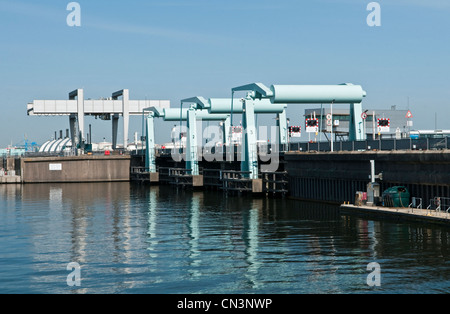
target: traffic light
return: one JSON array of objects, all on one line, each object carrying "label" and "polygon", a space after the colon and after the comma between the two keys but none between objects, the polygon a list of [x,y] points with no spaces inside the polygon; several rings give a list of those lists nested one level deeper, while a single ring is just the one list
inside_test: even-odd
[{"label": "traffic light", "polygon": [[289,130],[290,137],[301,137],[301,126],[291,126],[290,125]]},{"label": "traffic light", "polygon": [[316,119],[310,118],[311,119],[306,119],[306,132],[311,133],[317,133],[319,129],[319,121],[316,117]]},{"label": "traffic light", "polygon": [[390,132],[390,119],[386,118],[379,118],[377,121],[378,132],[381,133],[385,132],[386,133]]}]

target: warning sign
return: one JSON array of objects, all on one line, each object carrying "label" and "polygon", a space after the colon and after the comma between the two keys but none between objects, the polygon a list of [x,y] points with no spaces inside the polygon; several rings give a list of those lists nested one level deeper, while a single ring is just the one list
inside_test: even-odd
[{"label": "warning sign", "polygon": [[306,122],[306,132],[309,133],[317,133],[319,130],[319,120],[317,119],[307,119]]},{"label": "warning sign", "polygon": [[409,118],[407,119],[412,118],[413,118],[413,116],[411,112],[411,111],[408,110],[407,115],[406,113],[406,118]]},{"label": "warning sign", "polygon": [[290,138],[291,137],[301,137],[301,126],[293,126],[289,127]]},{"label": "warning sign", "polygon": [[380,118],[382,119],[378,119],[377,122],[378,132],[381,133],[385,133],[383,132],[389,133],[390,131],[390,119]]}]

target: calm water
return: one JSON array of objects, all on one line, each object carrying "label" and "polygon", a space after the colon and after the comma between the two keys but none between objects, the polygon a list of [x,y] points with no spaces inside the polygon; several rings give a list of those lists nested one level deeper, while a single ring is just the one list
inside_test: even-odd
[{"label": "calm water", "polygon": [[[449,229],[435,226],[367,220],[353,216],[343,216],[335,206],[280,199],[253,199],[245,197],[225,196],[220,192],[198,192],[178,191],[171,187],[134,186],[127,183],[0,186],[0,293],[211,293],[215,294],[256,293],[446,293],[450,293],[450,274]],[[381,268],[381,287],[368,287],[366,280],[368,275],[367,264],[377,261]],[[66,280],[71,271],[66,269],[71,261],[81,265],[81,287],[68,287]]]}]

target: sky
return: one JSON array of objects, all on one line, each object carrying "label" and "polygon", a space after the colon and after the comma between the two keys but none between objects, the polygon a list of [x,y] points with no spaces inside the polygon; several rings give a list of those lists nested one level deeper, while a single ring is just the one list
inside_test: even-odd
[{"label": "sky", "polygon": [[[27,103],[36,100],[67,99],[70,91],[83,87],[86,98],[99,99],[125,88],[130,90],[130,99],[155,99],[170,100],[173,107],[179,107],[181,99],[197,96],[208,98],[231,97],[231,88],[259,81],[267,86],[275,84],[332,84],[351,83],[361,85],[368,94],[363,103],[364,109],[387,109],[394,105],[399,109],[411,109],[415,129],[434,129],[436,121],[438,129],[450,129],[450,2],[446,0],[389,0],[377,1],[381,9],[381,26],[370,27],[367,23],[369,0],[317,0],[311,1],[289,0],[168,0],[152,1],[80,0],[81,27],[67,26],[67,6],[70,1],[56,0],[27,1],[23,0],[0,0],[0,147],[23,143],[24,139],[41,144],[54,136],[53,132],[68,129],[68,117],[33,117],[26,114]],[[111,122],[87,118],[86,125],[92,124],[93,141],[111,140]],[[288,116],[292,124],[303,124],[304,110],[317,105],[295,105],[288,106]],[[158,121],[156,142],[169,141],[172,123]],[[135,131],[141,133],[141,120],[133,117],[130,127],[130,141]],[[266,118],[269,125],[274,118]]]}]

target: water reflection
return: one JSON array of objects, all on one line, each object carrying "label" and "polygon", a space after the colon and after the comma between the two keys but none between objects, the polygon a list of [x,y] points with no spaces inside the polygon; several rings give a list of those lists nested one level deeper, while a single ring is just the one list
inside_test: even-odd
[{"label": "water reflection", "polygon": [[158,244],[156,229],[157,229],[157,216],[158,212],[157,207],[157,200],[158,196],[157,193],[160,188],[154,188],[150,190],[148,201],[148,233],[147,231],[148,239],[148,248],[150,260],[152,260],[158,257],[156,251],[156,247]]},{"label": "water reflection", "polygon": [[246,259],[248,266],[246,276],[247,280],[248,279],[252,289],[257,289],[261,286],[258,281],[258,272],[260,265],[258,258],[259,234],[259,218],[260,212],[262,208],[262,199],[254,199],[252,202],[251,207],[248,213],[243,213],[243,238],[245,246],[245,251]]},{"label": "water reflection", "polygon": [[197,267],[201,264],[199,248],[200,233],[199,226],[200,214],[201,198],[204,194],[197,192],[192,195],[190,209],[189,222],[188,226],[189,234],[189,259],[190,259],[188,271],[192,277],[197,277],[201,275],[201,274]]},{"label": "water reflection", "polygon": [[[179,191],[167,186],[155,187],[137,186],[127,183],[55,184],[0,186],[0,279],[0,292],[112,293],[116,292],[159,293],[320,293],[374,292],[366,284],[366,265],[371,262],[379,262],[382,268],[383,284],[378,292],[450,292],[449,228],[428,225],[401,223],[383,220],[371,220],[349,215],[342,216],[335,206],[291,200],[226,196],[219,192],[199,192]],[[77,290],[66,286],[66,265],[71,262],[78,262],[82,267],[82,287]]]}]

